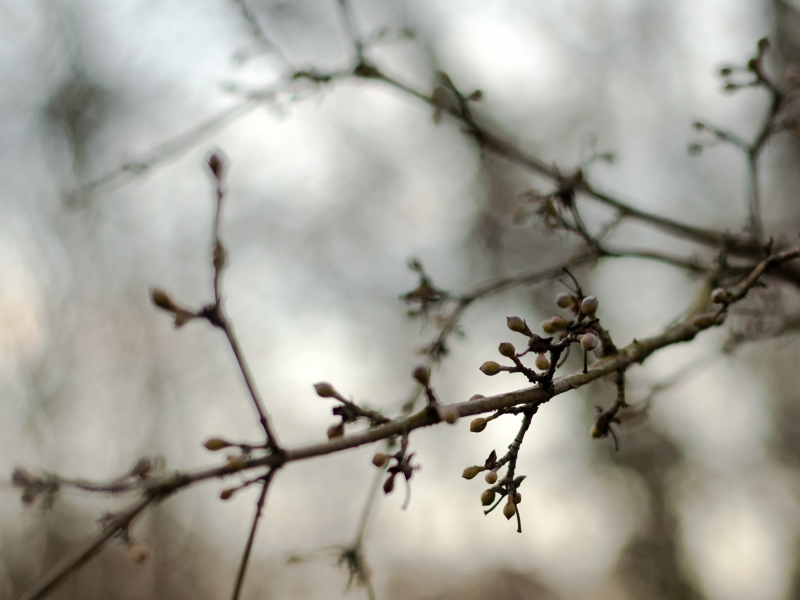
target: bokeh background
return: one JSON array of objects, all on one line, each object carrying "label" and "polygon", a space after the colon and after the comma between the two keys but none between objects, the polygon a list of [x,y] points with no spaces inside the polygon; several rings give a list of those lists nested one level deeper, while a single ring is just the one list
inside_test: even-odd
[{"label": "bokeh background", "polygon": [[[409,374],[436,327],[408,317],[399,296],[417,285],[407,259],[417,256],[438,286],[461,293],[490,278],[557,263],[575,251],[576,240],[512,218],[521,194],[546,185],[500,159],[483,155],[448,118],[434,125],[431,108],[376,81],[282,84],[293,69],[342,70],[353,64],[353,51],[336,0],[249,1],[251,12],[273,44],[261,42],[234,0],[3,0],[0,8],[0,473],[18,466],[104,481],[120,475],[142,456],[162,456],[168,469],[189,469],[217,461],[201,445],[209,436],[258,440],[257,421],[224,337],[200,323],[177,330],[149,304],[148,289],[156,285],[194,307],[209,301],[212,184],[203,163],[213,147],[221,150],[228,164],[222,234],[231,254],[225,280],[228,309],[284,445],[319,442],[334,419],[311,385],[325,379],[358,401],[393,414],[414,390]],[[649,402],[646,417],[620,431],[621,451],[587,436],[595,405],[613,401],[613,385],[604,381],[560,397],[537,413],[520,456],[523,534],[497,514],[482,516],[479,480],[464,482],[460,471],[513,440],[518,418],[505,416],[476,437],[464,422],[413,433],[410,444],[423,468],[413,476],[411,506],[401,511],[402,492],[377,500],[364,546],[378,599],[523,598],[779,599],[798,596],[797,535],[800,524],[798,342],[790,336],[721,354],[730,327],[661,353],[629,372],[629,402],[643,401],[660,382],[683,378]],[[590,181],[639,207],[709,227],[741,231],[747,210],[744,160],[724,146],[689,157],[698,117],[748,137],[757,131],[769,99],[760,90],[723,94],[717,71],[725,64],[744,64],[766,34],[775,44],[768,65],[777,74],[798,60],[798,5],[760,0],[551,0],[545,1],[353,0],[353,13],[371,59],[397,78],[429,93],[437,70],[445,70],[460,89],[484,92],[475,110],[481,121],[543,159],[572,169],[596,151],[614,151],[617,161],[590,166]],[[329,549],[352,541],[375,474],[369,447],[290,466],[278,474],[269,495],[244,598],[365,598]],[[138,521],[133,534],[153,549],[152,558],[137,566],[118,542],[52,596],[58,598],[219,598],[229,595],[254,508],[254,490],[221,503],[222,482],[208,482],[167,501]],[[94,530],[97,518],[126,500],[64,491],[51,508],[24,505],[8,483],[0,489],[0,599],[20,595],[47,566]],[[622,258],[575,271],[585,288],[600,298],[600,316],[619,345],[660,331],[691,305],[702,283],[662,264]],[[485,378],[476,368],[510,338],[504,316],[518,314],[533,322],[551,315],[557,283],[506,292],[471,306],[433,382],[443,402],[525,387],[518,377]],[[795,139],[787,135],[771,144],[762,168],[765,226],[771,233],[794,236],[800,223]],[[615,241],[709,260],[715,253],[626,222]],[[609,213],[584,200],[585,219],[596,227]]]}]

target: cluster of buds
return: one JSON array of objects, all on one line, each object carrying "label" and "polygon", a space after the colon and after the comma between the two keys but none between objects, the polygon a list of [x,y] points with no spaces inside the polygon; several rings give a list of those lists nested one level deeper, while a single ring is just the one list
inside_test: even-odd
[{"label": "cluster of buds", "polygon": [[[519,354],[513,344],[506,342],[500,344],[498,348],[499,353],[513,362],[514,366],[505,366],[493,361],[485,361],[479,369],[487,376],[493,376],[501,372],[522,373],[533,383],[546,387],[552,385],[552,380],[562,354],[573,343],[579,343],[585,354],[592,351],[602,351],[601,342],[598,334],[600,330],[596,316],[599,302],[594,296],[585,296],[579,291],[575,294],[560,293],[556,296],[555,303],[559,308],[572,310],[573,316],[571,320],[557,314],[541,323],[542,332],[558,337],[542,337],[533,332],[524,320],[517,316],[507,317],[507,325],[510,330],[528,337],[527,349]],[[530,353],[535,354],[534,366],[540,373],[524,365],[520,359]],[[472,431],[479,431],[480,424]],[[583,365],[586,369],[586,355]]]},{"label": "cluster of buds", "polygon": [[521,503],[522,497],[518,489],[525,477],[524,475],[513,478],[508,475],[498,482],[498,471],[509,459],[510,455],[498,462],[495,450],[491,452],[484,465],[475,465],[465,468],[462,474],[463,479],[472,480],[481,473],[486,472],[484,479],[491,487],[483,491],[480,497],[482,506],[489,507],[484,514],[489,514],[499,505],[503,498],[506,498],[506,503],[503,509],[503,514],[509,520],[517,514],[517,505]]},{"label": "cluster of buds", "polygon": [[372,462],[376,467],[383,468],[389,465],[386,469],[388,476],[383,485],[383,490],[386,495],[390,494],[394,489],[395,483],[395,479],[398,475],[402,475],[406,483],[407,496],[403,508],[407,507],[410,491],[409,481],[412,476],[414,471],[421,467],[411,464],[415,453],[407,453],[408,439],[404,437],[400,450],[393,454],[388,454],[381,452],[376,453],[373,457]]},{"label": "cluster of buds", "polygon": [[369,421],[371,426],[375,426],[389,422],[389,419],[380,414],[379,412],[358,406],[353,401],[346,398],[335,389],[330,383],[324,382],[320,382],[313,385],[318,396],[324,398],[333,398],[341,402],[331,410],[333,414],[340,417],[340,422],[334,424],[329,427],[327,431],[327,436],[329,440],[341,437],[345,434],[345,424],[355,422],[359,419],[365,419]]}]

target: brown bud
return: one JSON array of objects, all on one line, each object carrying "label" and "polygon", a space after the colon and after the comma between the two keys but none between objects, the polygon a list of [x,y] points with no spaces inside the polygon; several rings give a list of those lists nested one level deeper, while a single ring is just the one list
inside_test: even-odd
[{"label": "brown bud", "polygon": [[574,300],[572,296],[568,294],[564,293],[560,293],[556,295],[555,300],[556,305],[561,308],[568,308],[572,305]]},{"label": "brown bud", "polygon": [[211,171],[215,178],[220,179],[221,177],[223,165],[222,161],[220,157],[217,153],[212,153],[208,160],[208,165]]},{"label": "brown bud", "polygon": [[587,333],[582,335],[580,339],[581,346],[586,352],[594,350],[598,346],[599,342],[598,337],[591,333]]},{"label": "brown bud", "polygon": [[387,462],[389,458],[385,453],[376,453],[373,457],[372,462],[376,467],[380,468],[384,466]]},{"label": "brown bud", "polygon": [[748,69],[754,71],[757,69],[758,65],[758,61],[756,58],[752,58],[748,61],[747,65]]},{"label": "brown bud", "polygon": [[489,506],[493,504],[496,496],[495,492],[490,489],[486,489],[481,495],[481,502],[483,506]]},{"label": "brown bud", "polygon": [[496,471],[489,471],[485,476],[485,480],[488,484],[492,485],[496,483],[498,476]]},{"label": "brown bud", "polygon": [[758,47],[759,51],[763,52],[769,49],[770,47],[770,43],[767,37],[760,39],[758,42]]},{"label": "brown bud", "polygon": [[150,553],[149,547],[144,544],[138,542],[134,542],[129,548],[128,552],[130,557],[133,562],[139,564],[145,561],[149,557]]},{"label": "brown bud", "polygon": [[451,406],[447,406],[437,405],[436,410],[437,414],[441,421],[447,422],[449,424],[455,424],[458,420],[460,416],[458,412],[455,408]]},{"label": "brown bud", "polygon": [[481,472],[485,470],[485,468],[481,466],[476,465],[474,466],[470,466],[464,469],[462,476],[465,479],[471,480],[477,476]]},{"label": "brown bud", "polygon": [[232,498],[234,494],[237,490],[237,488],[229,488],[222,490],[220,493],[220,499],[223,500],[228,500]]},{"label": "brown bud", "polygon": [[221,438],[209,438],[204,444],[205,448],[210,451],[217,451],[226,448],[230,447],[232,444],[225,440]]},{"label": "brown bud", "polygon": [[506,357],[511,358],[516,357],[516,350],[512,343],[504,342],[499,345],[498,350],[500,354]]},{"label": "brown bud", "polygon": [[489,376],[493,376],[501,372],[501,366],[497,363],[493,361],[486,361],[481,365],[480,369],[485,375]]},{"label": "brown bud", "polygon": [[219,240],[217,240],[212,254],[212,262],[213,266],[216,270],[220,270],[224,267],[226,260],[227,256],[227,252],[224,247]]},{"label": "brown bud", "polygon": [[720,69],[720,75],[724,77],[727,77],[731,75],[733,71],[730,67],[724,67]]},{"label": "brown bud", "polygon": [[582,313],[588,316],[592,316],[596,313],[598,306],[598,301],[595,297],[591,296],[587,296],[582,300],[580,309]]},{"label": "brown bud", "polygon": [[325,398],[330,397],[334,397],[336,394],[334,387],[330,384],[326,382],[320,382],[313,385],[318,396]]},{"label": "brown bud", "polygon": [[395,474],[394,473],[388,477],[383,486],[383,490],[385,494],[389,494],[393,491],[394,487]]},{"label": "brown bud", "polygon": [[503,509],[503,513],[505,517],[509,520],[514,517],[516,513],[516,509],[514,504],[510,496]]},{"label": "brown bud", "polygon": [[486,429],[487,423],[487,419],[480,417],[474,419],[470,424],[470,431],[475,433],[480,432]]},{"label": "brown bud", "polygon": [[514,495],[514,504],[518,504],[517,505],[521,503],[522,497],[520,493],[519,492],[515,492]]},{"label": "brown bud", "polygon": [[329,427],[327,431],[327,436],[329,440],[343,436],[345,432],[345,427],[343,422],[340,422]]},{"label": "brown bud", "polygon": [[234,471],[238,471],[244,468],[247,464],[245,458],[241,456],[230,455],[226,457],[227,459],[227,465],[228,469]]},{"label": "brown bud", "polygon": [[469,401],[473,401],[485,398],[485,396],[481,394],[474,394],[473,396],[469,398]]},{"label": "brown bud", "polygon": [[159,288],[153,288],[151,291],[151,299],[154,305],[164,310],[170,311],[174,311],[174,305],[171,299],[167,293],[163,290]]},{"label": "brown bud", "polygon": [[412,377],[423,386],[428,386],[430,379],[430,370],[426,366],[422,365],[417,365],[412,372]]},{"label": "brown bud", "polygon": [[718,304],[724,304],[727,300],[727,292],[722,288],[717,288],[711,292],[711,299],[713,303]]},{"label": "brown bud", "polygon": [[540,353],[535,360],[535,365],[537,369],[544,371],[548,370],[550,367],[550,362],[544,353]]},{"label": "brown bud", "polygon": [[11,480],[13,485],[16,487],[25,487],[31,485],[35,482],[39,481],[38,478],[25,468],[17,467],[13,471]]}]

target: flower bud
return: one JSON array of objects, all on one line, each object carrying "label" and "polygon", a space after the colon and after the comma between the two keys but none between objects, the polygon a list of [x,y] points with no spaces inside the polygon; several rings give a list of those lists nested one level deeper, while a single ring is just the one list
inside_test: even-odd
[{"label": "flower bud", "polygon": [[394,488],[395,473],[393,473],[385,482],[383,486],[383,490],[386,495],[392,492]]},{"label": "flower bud", "polygon": [[705,329],[709,327],[713,324],[713,317],[714,315],[706,313],[695,316],[692,322],[694,326],[700,329]]},{"label": "flower bud", "polygon": [[520,493],[519,492],[515,492],[514,495],[514,504],[518,504],[517,505],[521,503],[522,497]]},{"label": "flower bud", "polygon": [[541,322],[540,326],[544,333],[549,334],[556,333],[557,330],[551,319],[548,319]]},{"label": "flower bud", "polygon": [[374,454],[372,461],[373,465],[379,468],[383,467],[387,462],[389,458],[385,453],[379,453]]},{"label": "flower bud", "polygon": [[417,365],[412,372],[412,377],[423,386],[428,386],[430,379],[430,370],[426,366],[422,365]]},{"label": "flower bud", "polygon": [[539,353],[535,361],[535,365],[537,369],[544,371],[548,370],[550,367],[550,362],[544,353]]},{"label": "flower bud", "polygon": [[503,513],[505,517],[509,520],[514,517],[516,513],[516,509],[514,504],[510,496],[503,509]]},{"label": "flower bud", "polygon": [[573,299],[571,295],[564,293],[560,293],[555,296],[555,302],[558,307],[563,308],[568,308],[573,304]]},{"label": "flower bud", "polygon": [[481,472],[486,468],[476,465],[473,466],[470,466],[464,469],[462,476],[465,479],[471,480],[477,476]]},{"label": "flower bud", "polygon": [[334,387],[330,384],[326,382],[320,382],[313,385],[318,396],[325,398],[330,397],[334,397],[336,393]]},{"label": "flower bud", "polygon": [[229,500],[233,496],[236,491],[236,488],[227,488],[229,489],[224,489],[220,494],[220,499],[223,500]]},{"label": "flower bud", "polygon": [[473,401],[485,398],[485,396],[481,394],[474,394],[473,396],[469,398],[469,401]]},{"label": "flower bud", "polygon": [[151,291],[151,299],[154,305],[164,310],[171,311],[174,309],[174,305],[171,299],[167,293],[163,290],[159,288],[153,288]]},{"label": "flower bud", "polygon": [[496,496],[495,492],[490,489],[486,489],[481,495],[481,502],[483,506],[489,506],[493,504]]},{"label": "flower bud", "polygon": [[598,301],[595,297],[591,296],[587,296],[582,300],[580,309],[583,314],[588,316],[592,316],[596,313],[598,306]]},{"label": "flower bud", "polygon": [[596,424],[593,424],[590,429],[590,436],[595,439],[599,438],[604,437],[602,431],[598,428]]},{"label": "flower bud", "polygon": [[208,160],[208,165],[211,171],[215,178],[219,179],[221,177],[222,169],[223,164],[221,159],[217,153],[212,153]]},{"label": "flower bud", "polygon": [[717,288],[711,292],[711,299],[713,303],[718,304],[724,304],[727,300],[727,295],[726,291],[722,288]]},{"label": "flower bud", "polygon": [[451,406],[447,406],[437,405],[436,410],[437,414],[441,421],[447,422],[449,424],[455,424],[458,420],[460,416],[458,412],[455,408]]},{"label": "flower bud", "polygon": [[128,552],[129,556],[133,562],[139,564],[145,561],[149,557],[150,553],[149,547],[144,544],[136,542],[129,547]]},{"label": "flower bud", "polygon": [[498,350],[500,354],[506,357],[511,358],[516,357],[516,350],[512,343],[504,342],[499,345]]},{"label": "flower bud", "polygon": [[599,341],[597,336],[591,333],[587,333],[582,335],[580,339],[581,346],[586,352],[591,351],[598,347]]},{"label": "flower bud", "polygon": [[487,420],[483,417],[479,417],[475,419],[470,423],[470,431],[475,433],[482,432],[486,428],[487,424]]},{"label": "flower bud", "polygon": [[328,428],[327,432],[327,436],[329,440],[343,436],[345,431],[344,422],[339,422],[341,423],[335,424]]},{"label": "flower bud", "polygon": [[517,316],[511,316],[507,318],[507,326],[510,330],[518,333],[527,334],[528,328],[523,319]]},{"label": "flower bud", "polygon": [[498,476],[496,471],[489,471],[485,476],[485,480],[488,484],[492,485],[496,483]]},{"label": "flower bud", "polygon": [[210,451],[217,451],[232,446],[229,442],[221,438],[209,438],[204,444],[205,448]]},{"label": "flower bud", "polygon": [[489,376],[493,376],[501,372],[501,366],[497,363],[493,361],[486,361],[481,365],[480,369],[485,375]]},{"label": "flower bud", "polygon": [[763,52],[769,49],[770,47],[770,43],[767,37],[761,38],[758,42],[758,47],[759,51]]}]

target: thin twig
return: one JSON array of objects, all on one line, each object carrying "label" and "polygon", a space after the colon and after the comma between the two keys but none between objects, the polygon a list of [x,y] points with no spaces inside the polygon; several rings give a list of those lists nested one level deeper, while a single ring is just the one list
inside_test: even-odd
[{"label": "thin twig", "polygon": [[238,600],[242,590],[253,545],[255,538],[258,525],[262,516],[264,506],[268,490],[278,468],[272,468],[264,477],[260,495],[256,505],[256,510],[248,538],[240,563],[232,596],[232,600]]}]

